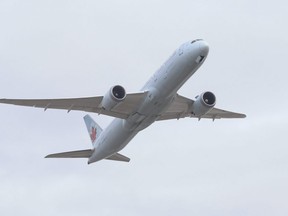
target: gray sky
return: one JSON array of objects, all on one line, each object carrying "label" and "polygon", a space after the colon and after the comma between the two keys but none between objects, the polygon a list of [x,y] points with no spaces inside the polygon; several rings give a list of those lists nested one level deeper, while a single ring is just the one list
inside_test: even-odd
[{"label": "gray sky", "polygon": [[[74,1],[0,0],[0,97],[11,98],[47,98],[93,96],[105,94],[113,84],[122,84],[128,92],[136,92],[180,44],[192,39],[203,38],[210,44],[210,52],[207,60],[197,73],[183,86],[179,93],[192,98],[206,90],[213,91],[217,97],[217,107],[245,113],[249,117],[243,120],[198,121],[194,119],[158,122],[139,134],[122,152],[132,159],[129,164],[110,161],[102,161],[88,166],[86,160],[56,160],[42,158],[49,153],[90,148],[90,143],[83,120],[84,112],[72,112],[68,114],[64,111],[35,109],[0,105],[0,215],[70,215],[119,215],[190,215],[211,216],[288,215],[288,156],[287,137],[288,127],[287,104],[287,58],[288,38],[287,23],[288,17],[286,1],[250,1],[246,0],[232,1],[223,0],[189,1],[94,1],[90,0]],[[92,115],[103,128],[109,124],[111,117]]]}]

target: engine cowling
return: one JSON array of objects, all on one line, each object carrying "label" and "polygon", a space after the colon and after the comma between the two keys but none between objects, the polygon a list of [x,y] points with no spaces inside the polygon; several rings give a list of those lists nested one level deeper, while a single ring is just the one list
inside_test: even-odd
[{"label": "engine cowling", "polygon": [[194,102],[192,106],[192,111],[190,112],[194,115],[198,117],[200,117],[206,114],[207,113],[215,106],[216,102],[216,97],[212,92],[206,91],[208,92],[205,92],[196,97],[196,101]]},{"label": "engine cowling", "polygon": [[118,85],[114,85],[116,86],[112,86],[109,90],[104,96],[101,103],[101,107],[106,110],[110,110],[109,111],[114,108],[117,104],[123,101],[126,97],[126,93],[125,89],[122,86]]}]

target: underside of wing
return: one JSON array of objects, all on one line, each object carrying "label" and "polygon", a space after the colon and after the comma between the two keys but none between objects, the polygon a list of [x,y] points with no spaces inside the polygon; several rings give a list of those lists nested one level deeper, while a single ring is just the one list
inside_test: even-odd
[{"label": "underside of wing", "polygon": [[220,109],[216,108],[214,108],[207,113],[200,118],[204,118],[217,119],[226,118],[245,118],[246,116],[245,114],[233,112]]},{"label": "underside of wing", "polygon": [[135,93],[127,94],[124,100],[120,102],[114,107],[110,110],[106,110],[101,107],[101,103],[103,99],[103,96],[93,97],[74,98],[56,99],[0,99],[0,103],[17,105],[24,106],[40,108],[44,108],[45,112],[48,109],[61,109],[66,110],[69,112],[72,110],[77,110],[96,113],[124,119],[128,117],[134,111],[144,98],[146,96],[146,92]]},{"label": "underside of wing", "polygon": [[162,120],[177,119],[188,117],[195,118],[207,118],[211,119],[232,118],[245,118],[246,116],[245,114],[237,113],[224,110],[216,108],[212,108],[209,112],[205,114],[200,117],[194,115],[191,111],[191,107],[193,106],[194,100],[178,95],[177,95],[166,111],[163,113],[161,115],[158,119],[158,120]]}]

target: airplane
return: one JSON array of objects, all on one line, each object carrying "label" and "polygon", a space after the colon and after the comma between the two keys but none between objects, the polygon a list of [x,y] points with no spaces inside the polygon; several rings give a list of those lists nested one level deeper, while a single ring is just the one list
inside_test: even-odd
[{"label": "airplane", "polygon": [[76,98],[52,99],[0,99],[0,103],[34,107],[47,109],[62,109],[68,112],[75,110],[96,113],[114,117],[116,118],[104,130],[88,115],[84,116],[84,120],[92,143],[92,148],[84,150],[65,152],[47,155],[46,158],[88,158],[88,164],[90,164],[104,159],[129,162],[129,158],[119,153],[140,131],[146,128],[156,121],[185,118],[185,117],[210,119],[214,120],[224,118],[245,118],[246,114],[237,113],[215,108],[216,96],[210,91],[203,92],[193,100],[177,94],[177,92],[184,83],[196,72],[206,59],[209,52],[209,47],[207,42],[201,39],[195,39],[187,42],[181,45],[155,73],[146,83],[139,92],[133,93],[127,93],[124,87],[120,85],[116,85],[111,87],[104,96]]}]

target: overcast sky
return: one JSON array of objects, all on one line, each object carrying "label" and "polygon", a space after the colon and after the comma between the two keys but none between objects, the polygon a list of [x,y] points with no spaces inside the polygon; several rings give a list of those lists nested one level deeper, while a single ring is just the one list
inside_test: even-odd
[{"label": "overcast sky", "polygon": [[[205,39],[210,44],[210,53],[205,63],[189,81],[180,89],[179,93],[191,98],[208,89],[217,95],[217,107],[247,114],[247,119],[214,121],[187,119],[157,122],[137,135],[121,153],[131,158],[130,163],[103,161],[89,165],[85,159],[44,159],[45,155],[56,152],[91,148],[90,141],[83,120],[84,112],[72,112],[68,114],[60,110],[46,110],[4,105],[0,105],[0,215],[47,216],[106,215],[129,216],[164,215],[235,216],[276,215],[288,215],[288,158],[287,71],[288,25],[287,1],[210,0],[146,1],[125,0],[119,1],[105,1],[85,0],[77,1],[51,0],[47,1],[27,0],[0,0],[0,98],[54,98],[104,95],[112,85],[119,84],[125,86],[127,92],[134,92],[140,89],[148,79],[172,53],[176,48],[186,41],[199,38]],[[90,114],[104,128],[109,124],[112,118]]]}]

